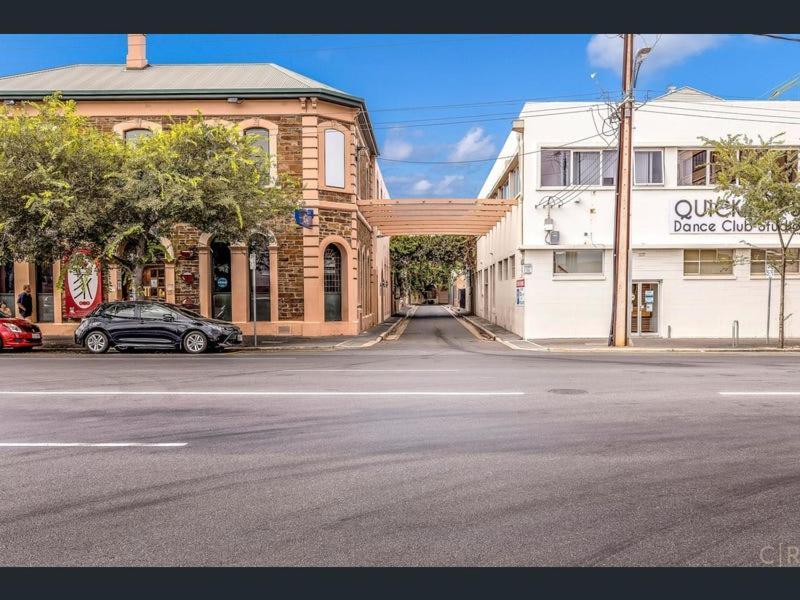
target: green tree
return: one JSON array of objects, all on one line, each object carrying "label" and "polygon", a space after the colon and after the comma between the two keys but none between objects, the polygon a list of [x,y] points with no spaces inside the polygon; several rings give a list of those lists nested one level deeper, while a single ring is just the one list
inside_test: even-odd
[{"label": "green tree", "polygon": [[124,161],[124,148],[111,136],[100,131],[85,117],[78,114],[74,102],[65,102],[56,94],[38,103],[28,103],[5,109],[0,119],[0,258],[49,263],[62,259],[77,248],[86,248],[100,254],[103,241],[115,217],[114,210],[119,187],[116,177]]},{"label": "green tree", "polygon": [[[191,225],[223,241],[244,241],[253,233],[268,229],[275,231],[290,222],[290,212],[302,202],[299,179],[283,174],[272,180],[269,158],[250,136],[243,136],[232,126],[205,124],[200,114],[132,144],[125,144],[114,135],[98,130],[88,118],[78,114],[76,104],[55,95],[40,102],[23,104],[6,111],[0,119],[0,258],[49,263],[71,256],[59,284],[68,270],[82,271],[93,259],[109,260],[121,266],[133,280],[133,290],[140,290],[143,266],[165,251],[160,240],[171,236],[176,224]],[[88,254],[76,253],[83,248]]]},{"label": "green tree", "polygon": [[106,255],[129,272],[137,290],[141,287],[143,267],[159,253],[171,260],[160,240],[169,237],[177,224],[190,225],[224,242],[245,241],[254,233],[279,230],[290,222],[290,212],[300,205],[302,195],[299,179],[282,173],[274,181],[271,176],[269,158],[250,136],[242,136],[236,127],[205,123],[200,114],[126,147],[126,159],[119,178],[120,186],[116,210],[119,216],[105,245]]},{"label": "green tree", "polygon": [[716,174],[717,190],[724,193],[718,206],[728,212],[735,210],[753,227],[762,227],[777,234],[780,246],[778,250],[763,249],[766,255],[765,264],[771,264],[780,275],[779,322],[779,344],[782,349],[785,345],[785,300],[787,265],[798,258],[789,252],[791,242],[800,229],[800,192],[797,169],[798,155],[796,151],[785,149],[779,136],[765,140],[760,138],[758,143],[743,135],[731,135],[718,140],[703,139],[712,149],[713,162],[712,166]]},{"label": "green tree", "polygon": [[414,292],[422,293],[432,286],[443,288],[450,284],[453,272],[461,272],[468,268],[474,268],[476,249],[476,238],[471,236],[435,235],[431,236],[421,235],[391,237],[390,254],[396,290],[403,294]]}]

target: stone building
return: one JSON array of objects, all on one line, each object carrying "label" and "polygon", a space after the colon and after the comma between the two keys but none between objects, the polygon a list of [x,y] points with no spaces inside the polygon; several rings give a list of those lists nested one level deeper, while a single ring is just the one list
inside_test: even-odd
[{"label": "stone building", "polygon": [[[191,308],[203,314],[242,324],[253,321],[253,297],[259,333],[310,336],[357,333],[385,319],[391,311],[388,239],[359,210],[357,201],[389,197],[376,161],[378,149],[364,100],[271,63],[149,65],[146,56],[146,37],[141,33],[128,35],[127,62],[119,65],[73,65],[0,78],[0,97],[6,104],[38,100],[56,91],[77,102],[78,111],[102,128],[130,142],[199,112],[209,121],[234,125],[245,135],[254,135],[272,158],[274,173],[287,172],[302,179],[304,207],[314,211],[311,228],[294,225],[293,215],[287,215],[288,228],[268,238],[227,244],[188,226],[176,227],[170,239],[162,240],[172,256],[145,269],[145,295]],[[70,334],[77,321],[68,317],[62,295],[55,285],[61,265],[0,264],[0,295],[18,293],[27,282],[34,288],[34,320],[40,323],[45,334]],[[113,269],[103,275],[105,299],[121,299],[130,293],[120,272]],[[251,286],[250,253],[256,257],[256,285]]]}]

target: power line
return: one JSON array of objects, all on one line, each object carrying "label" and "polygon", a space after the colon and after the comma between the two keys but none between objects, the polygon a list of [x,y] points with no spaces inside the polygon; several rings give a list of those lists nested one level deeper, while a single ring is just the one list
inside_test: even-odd
[{"label": "power line", "polygon": [[478,159],[458,161],[414,161],[384,158],[379,156],[378,158],[383,161],[396,163],[415,164],[460,164],[479,163],[506,160],[514,158],[518,156],[526,156],[541,153],[542,151],[568,147],[572,145],[598,137],[602,137],[602,134],[596,133],[581,139],[571,141],[559,146],[552,146],[538,150],[509,156],[483,159]]},{"label": "power line", "polygon": [[765,37],[787,41],[796,42],[800,42],[800,38],[796,38],[777,34],[753,34],[753,35]]},{"label": "power line", "polygon": [[429,105],[406,107],[402,107],[370,109],[370,113],[381,112],[404,111],[430,109],[443,109],[502,104],[508,104],[522,102],[530,102],[580,98],[595,99],[601,98],[597,93],[587,93],[583,94],[577,94],[542,97],[532,97],[467,103],[453,104]]},{"label": "power line", "polygon": [[522,117],[539,113],[556,112],[574,109],[588,110],[593,107],[606,106],[605,102],[593,103],[584,103],[562,106],[554,106],[546,108],[541,108],[533,110],[526,110],[515,112],[489,113],[483,113],[471,115],[456,115],[445,117],[435,117],[396,121],[377,121],[373,123],[376,125],[408,124],[443,121],[453,119],[462,119],[501,116],[507,116]]}]

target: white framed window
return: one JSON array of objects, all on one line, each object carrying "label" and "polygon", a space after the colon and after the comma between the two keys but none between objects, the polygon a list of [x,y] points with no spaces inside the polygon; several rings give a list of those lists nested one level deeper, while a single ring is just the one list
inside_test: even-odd
[{"label": "white framed window", "polygon": [[572,250],[554,251],[553,256],[553,275],[586,274],[599,275],[603,273],[603,250]]},{"label": "white framed window", "polygon": [[[769,264],[775,268],[778,273],[780,272],[781,261],[779,249],[767,250],[751,249],[750,254],[750,275],[766,275],[766,265]],[[794,248],[787,248],[787,254],[786,275],[795,275],[800,273],[800,249]]]},{"label": "white framed window", "polygon": [[324,133],[324,149],[325,157],[324,161],[325,173],[325,185],[330,187],[341,188],[345,188],[345,136],[343,132],[335,129],[326,129]]},{"label": "white framed window", "polygon": [[601,180],[601,151],[572,151],[572,181],[573,185],[599,185]]},{"label": "white framed window", "polygon": [[683,269],[684,275],[695,276],[699,275],[720,276],[729,276],[733,274],[734,252],[732,249],[685,249],[683,259]]},{"label": "white framed window", "polygon": [[634,182],[638,185],[661,185],[664,183],[663,176],[663,150],[636,150],[634,153]]},{"label": "white framed window", "polygon": [[541,155],[541,186],[561,186],[576,185],[597,186],[614,186],[616,182],[617,161],[618,151],[614,150],[590,149],[582,150],[542,150]]},{"label": "white framed window", "polygon": [[569,184],[570,176],[570,150],[542,150],[540,164],[542,186],[565,186]]},{"label": "white framed window", "polygon": [[514,279],[516,277],[515,256],[513,255],[509,257],[510,273],[510,278]]}]

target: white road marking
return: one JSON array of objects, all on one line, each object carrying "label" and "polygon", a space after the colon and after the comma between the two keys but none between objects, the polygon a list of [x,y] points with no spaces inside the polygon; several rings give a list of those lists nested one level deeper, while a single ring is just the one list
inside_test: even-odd
[{"label": "white road marking", "polygon": [[106,447],[110,448],[127,447],[151,447],[164,448],[183,447],[187,446],[187,442],[146,443],[132,442],[0,442],[0,447],[24,447],[22,448],[33,447],[57,448],[64,447]]},{"label": "white road marking", "polygon": [[720,391],[718,395],[727,396],[800,396],[800,391],[765,391],[761,392],[757,391],[748,392],[726,391]]},{"label": "white road marking", "polygon": [[361,372],[365,373],[386,372],[390,373],[421,372],[459,372],[459,369],[283,369],[282,372]]},{"label": "white road marking", "polygon": [[388,391],[209,391],[205,390],[201,391],[149,391],[138,390],[124,391],[112,390],[108,391],[94,390],[43,390],[39,391],[27,390],[18,391],[0,390],[0,395],[7,396],[149,396],[304,396],[520,396],[526,393],[521,391],[410,391],[406,390]]}]

